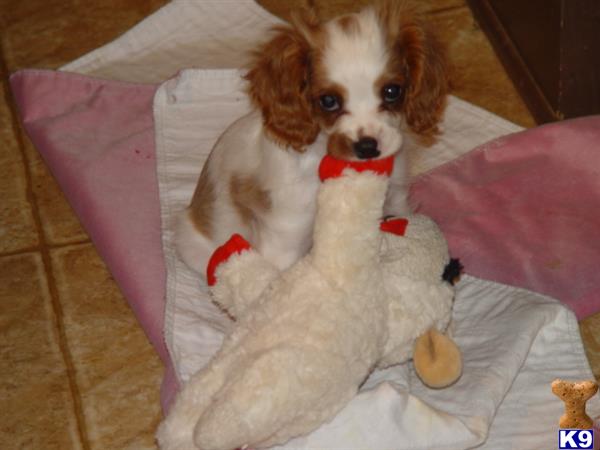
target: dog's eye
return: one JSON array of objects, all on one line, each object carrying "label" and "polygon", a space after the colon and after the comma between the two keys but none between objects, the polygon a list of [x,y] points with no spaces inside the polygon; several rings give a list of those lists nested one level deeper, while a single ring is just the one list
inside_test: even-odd
[{"label": "dog's eye", "polygon": [[319,101],[320,106],[324,111],[331,112],[338,111],[341,107],[341,102],[337,96],[329,94],[320,96]]},{"label": "dog's eye", "polygon": [[396,84],[388,84],[383,87],[381,95],[384,102],[389,104],[394,103],[401,99],[403,95],[404,91],[400,85]]}]

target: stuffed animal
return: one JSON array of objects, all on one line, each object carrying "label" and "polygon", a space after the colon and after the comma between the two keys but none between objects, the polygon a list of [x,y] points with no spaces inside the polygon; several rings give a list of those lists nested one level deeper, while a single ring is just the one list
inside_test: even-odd
[{"label": "stuffed animal", "polygon": [[320,168],[322,183],[318,195],[318,206],[311,252],[290,268],[281,272],[265,260],[240,235],[235,235],[212,256],[207,273],[214,300],[235,319],[233,329],[225,338],[221,348],[205,368],[194,374],[180,392],[170,412],[156,434],[162,449],[227,450],[244,447],[268,447],[312,431],[333,418],[357,393],[359,387],[373,370],[404,362],[413,357],[417,374],[430,387],[444,387],[457,380],[462,370],[460,351],[451,339],[443,334],[449,323],[454,292],[452,285],[441,278],[449,261],[446,243],[437,226],[428,218],[421,216],[381,221],[382,210],[393,162],[391,158],[367,162],[351,163],[325,157]]}]

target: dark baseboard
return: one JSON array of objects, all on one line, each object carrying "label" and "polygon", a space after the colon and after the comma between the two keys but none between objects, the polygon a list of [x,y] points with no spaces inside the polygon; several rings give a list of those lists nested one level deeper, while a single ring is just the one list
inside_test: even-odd
[{"label": "dark baseboard", "polygon": [[600,32],[600,1],[595,0],[499,0],[467,0],[468,4],[527,106],[538,123],[550,122],[567,118],[600,113]]}]

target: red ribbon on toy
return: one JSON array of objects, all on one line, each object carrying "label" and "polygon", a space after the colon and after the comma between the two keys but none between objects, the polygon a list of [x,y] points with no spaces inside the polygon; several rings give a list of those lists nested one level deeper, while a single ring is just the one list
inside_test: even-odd
[{"label": "red ribbon on toy", "polygon": [[393,170],[394,158],[393,156],[381,159],[374,159],[362,161],[350,161],[338,159],[328,155],[326,155],[322,160],[319,167],[319,176],[322,182],[326,180],[326,179],[339,177],[346,168],[350,168],[358,172],[371,171],[381,175],[385,175],[390,176]]},{"label": "red ribbon on toy", "polygon": [[216,268],[230,257],[234,253],[240,254],[244,251],[249,250],[251,247],[249,243],[239,234],[233,234],[227,242],[215,250],[211,256],[206,269],[207,277],[207,282],[209,286],[215,285],[217,281],[215,274]]},{"label": "red ribbon on toy", "polygon": [[380,223],[380,230],[386,232],[392,233],[400,236],[404,236],[408,225],[408,220],[403,218],[394,219],[386,220]]}]

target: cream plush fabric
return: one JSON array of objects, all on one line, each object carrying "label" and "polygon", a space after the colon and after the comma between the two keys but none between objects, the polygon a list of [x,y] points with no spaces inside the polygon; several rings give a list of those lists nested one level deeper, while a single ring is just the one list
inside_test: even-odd
[{"label": "cream plush fabric", "polygon": [[410,217],[404,236],[380,231],[379,225],[388,184],[388,176],[346,169],[340,177],[324,180],[318,194],[318,208],[311,252],[290,268],[279,273],[253,250],[232,256],[216,270],[217,283],[213,290],[215,301],[235,316],[236,321],[218,353],[184,386],[158,434],[159,442],[164,450],[188,449],[223,450],[245,447],[266,447],[287,442],[291,438],[310,432],[332,419],[356,394],[361,384],[375,367],[384,368],[411,358],[415,339],[432,327],[444,332],[450,320],[454,289],[441,278],[449,259],[448,250],[442,234],[432,221],[423,216]]}]

